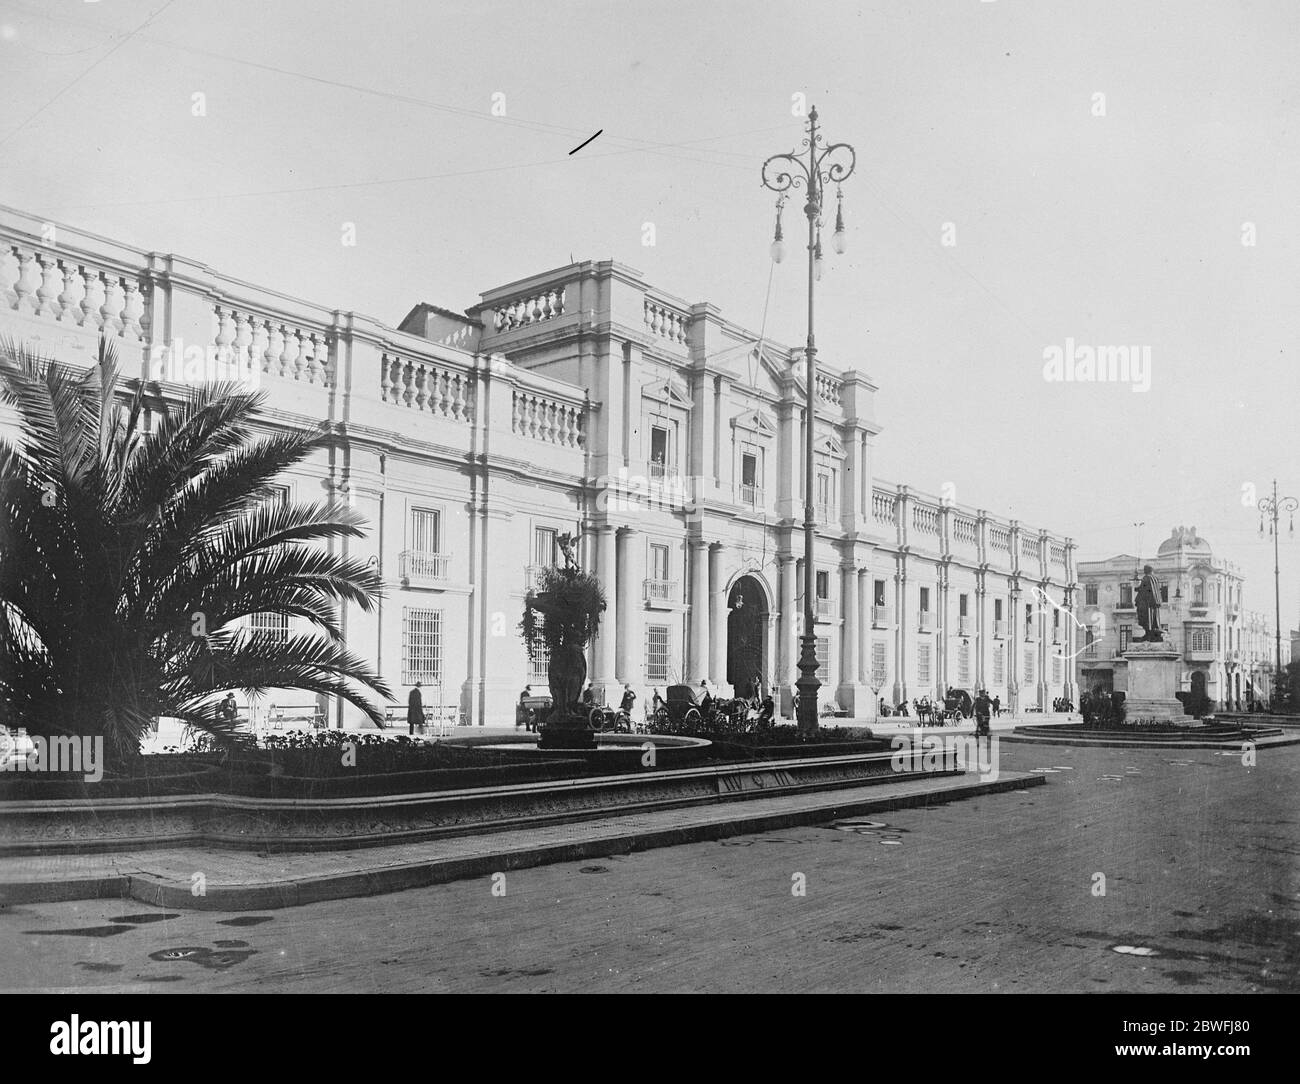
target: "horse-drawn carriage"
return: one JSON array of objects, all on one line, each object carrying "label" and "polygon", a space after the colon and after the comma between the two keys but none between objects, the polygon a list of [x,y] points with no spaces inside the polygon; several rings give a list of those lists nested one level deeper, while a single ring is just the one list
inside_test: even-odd
[{"label": "horse-drawn carriage", "polygon": [[750,729],[761,721],[760,712],[751,701],[740,698],[730,699],[697,696],[696,690],[689,685],[679,684],[667,686],[665,701],[654,711],[654,727],[660,731],[696,731],[700,730],[741,732]]},{"label": "horse-drawn carriage", "polygon": [[949,689],[941,702],[933,701],[927,696],[914,702],[914,707],[919,721],[942,727],[951,723],[956,726],[964,719],[970,718],[973,712],[973,700],[968,691],[960,689]]}]

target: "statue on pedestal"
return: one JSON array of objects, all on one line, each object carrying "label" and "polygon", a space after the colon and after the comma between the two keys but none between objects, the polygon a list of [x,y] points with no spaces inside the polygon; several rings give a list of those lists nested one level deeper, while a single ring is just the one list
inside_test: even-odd
[{"label": "statue on pedestal", "polygon": [[1134,639],[1134,642],[1164,642],[1164,631],[1159,620],[1160,592],[1160,585],[1153,573],[1153,568],[1149,564],[1144,567],[1143,574],[1135,595],[1135,604],[1137,620],[1144,631],[1144,636]]}]

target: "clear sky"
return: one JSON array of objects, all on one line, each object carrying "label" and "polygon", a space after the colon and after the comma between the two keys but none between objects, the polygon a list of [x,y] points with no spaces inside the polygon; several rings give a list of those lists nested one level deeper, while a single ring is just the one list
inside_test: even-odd
[{"label": "clear sky", "polygon": [[[301,0],[0,0],[0,202],[150,249],[183,253],[231,275],[395,324],[419,299],[461,310],[486,288],[576,259],[616,258],[643,271],[651,282],[757,329],[768,293],[773,197],[758,184],[762,159],[797,146],[803,120],[791,112],[796,93],[819,106],[828,139],[855,145],[858,171],[844,186],[850,252],[831,259],[818,296],[818,344],[827,363],[863,369],[879,384],[877,475],[933,492],[950,483],[958,500],[1074,536],[1084,560],[1135,549],[1151,551],[1175,524],[1195,524],[1219,554],[1244,566],[1247,608],[1272,611],[1272,555],[1242,494],[1279,478],[1284,493],[1300,496],[1297,449],[1300,231],[1300,4],[1292,0],[870,0],[866,3],[600,0],[546,3]],[[1149,347],[1150,385],[1045,381],[1044,351],[1065,345]],[[795,345],[805,336],[802,252],[795,246],[772,280],[767,334]],[[1284,623],[1300,617],[1300,539],[1282,544]],[[340,243],[345,222],[356,224],[356,246]],[[796,204],[786,222],[797,238],[802,221]],[[642,245],[644,222],[655,224],[655,246]]]}]

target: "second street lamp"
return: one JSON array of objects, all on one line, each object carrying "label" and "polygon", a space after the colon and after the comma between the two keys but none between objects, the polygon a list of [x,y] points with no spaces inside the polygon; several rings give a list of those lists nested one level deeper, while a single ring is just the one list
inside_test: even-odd
[{"label": "second street lamp", "polygon": [[[804,735],[816,730],[818,723],[818,689],[815,617],[815,580],[814,449],[816,384],[814,318],[815,283],[821,278],[823,267],[821,232],[826,183],[839,184],[853,173],[856,157],[853,148],[845,142],[826,145],[818,129],[816,107],[809,111],[807,135],[801,142],[804,150],[772,156],[762,166],[762,184],[778,193],[776,228],[771,257],[779,264],[785,252],[780,216],[789,189],[805,189],[808,197],[804,209],[808,222],[808,328],[807,332],[804,445],[805,460],[804,585],[803,628],[799,665],[797,722]],[[837,189],[837,212],[832,244],[836,253],[844,253],[846,245],[842,208],[842,193]]]}]

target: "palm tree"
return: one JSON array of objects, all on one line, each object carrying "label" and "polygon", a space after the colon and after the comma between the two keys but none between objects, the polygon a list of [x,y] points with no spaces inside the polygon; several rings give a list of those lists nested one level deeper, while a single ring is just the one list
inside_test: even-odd
[{"label": "palm tree", "polygon": [[[169,405],[139,380],[120,397],[114,351],[101,339],[97,364],[85,372],[45,360],[7,340],[0,340],[0,398],[18,412],[18,440],[0,439],[0,721],[41,735],[103,735],[110,760],[136,753],[150,722],[161,716],[176,717],[227,744],[246,741],[249,735],[219,716],[219,698],[226,691],[289,688],[344,697],[382,727],[382,711],[366,694],[392,694],[362,659],[344,649],[335,613],[347,601],[370,611],[382,590],[377,570],[310,544],[315,541],[362,537],[364,520],[338,504],[272,504],[273,479],[320,447],[323,436],[292,431],[255,436],[252,421],[264,395],[214,383],[189,392],[180,405]],[[255,613],[283,614],[310,622],[311,633],[284,637],[239,627],[241,620]],[[146,407],[156,415],[156,425],[145,427]]]}]

